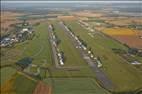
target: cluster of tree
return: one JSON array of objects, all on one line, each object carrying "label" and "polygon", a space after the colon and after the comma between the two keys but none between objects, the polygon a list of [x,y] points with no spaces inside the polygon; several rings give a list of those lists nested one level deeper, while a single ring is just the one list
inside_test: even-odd
[{"label": "cluster of tree", "polygon": [[27,40],[32,40],[35,35],[35,33],[29,34],[28,32],[24,32],[21,37],[18,38],[20,38],[19,41],[22,42],[26,41]]},{"label": "cluster of tree", "polygon": [[85,41],[80,38],[80,36],[77,36],[77,37],[82,44],[83,45],[86,47],[87,47],[87,43]]},{"label": "cluster of tree", "polygon": [[64,63],[66,59],[63,51],[59,52],[61,53],[61,57]]},{"label": "cluster of tree", "polygon": [[38,22],[33,25],[37,26],[40,25],[40,22]]},{"label": "cluster of tree", "polygon": [[55,31],[55,29],[53,25],[54,24],[51,24],[52,30],[53,31]]},{"label": "cluster of tree", "polygon": [[112,48],[112,50],[114,53],[121,54],[126,54],[127,52],[126,51],[122,49]]},{"label": "cluster of tree", "polygon": [[28,64],[31,64],[33,59],[29,57],[26,57],[22,59],[17,62],[16,61],[16,65],[20,66],[23,70],[24,69],[30,65]]},{"label": "cluster of tree", "polygon": [[118,54],[129,54],[136,55],[142,57],[142,50],[135,48],[131,48],[129,47],[128,51],[126,51],[122,49],[120,49],[112,48],[112,51]]},{"label": "cluster of tree", "polygon": [[129,48],[128,53],[131,54],[136,55],[142,57],[142,50],[135,48]]},{"label": "cluster of tree", "polygon": [[139,29],[137,30],[142,30],[142,25],[136,24],[132,24],[128,25],[128,28]]},{"label": "cluster of tree", "polygon": [[54,35],[56,39],[55,40],[55,41],[57,45],[60,44],[61,40],[59,38],[54,31]]}]

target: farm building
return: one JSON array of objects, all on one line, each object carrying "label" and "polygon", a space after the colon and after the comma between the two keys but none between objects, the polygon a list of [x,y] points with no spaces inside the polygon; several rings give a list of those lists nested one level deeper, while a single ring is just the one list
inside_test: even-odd
[{"label": "farm building", "polygon": [[29,66],[32,62],[32,58],[26,57],[22,59],[17,62],[17,63],[15,64],[19,66],[23,69]]}]

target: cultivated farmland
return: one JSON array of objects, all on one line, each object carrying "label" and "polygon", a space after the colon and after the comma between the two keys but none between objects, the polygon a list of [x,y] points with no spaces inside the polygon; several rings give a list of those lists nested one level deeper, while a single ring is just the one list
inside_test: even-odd
[{"label": "cultivated farmland", "polygon": [[121,42],[121,43],[126,44],[131,47],[137,48],[141,49],[142,48],[142,44],[140,43],[142,43],[142,39],[140,38],[142,35],[140,31],[136,30],[134,30],[126,28],[107,28],[103,30],[102,31],[107,34]]},{"label": "cultivated farmland", "polygon": [[[35,78],[29,78],[31,77],[26,75],[28,74],[21,73],[16,74],[17,67],[13,67],[15,66],[14,64],[20,60],[25,57],[31,57],[33,59],[32,64],[36,64],[44,67],[47,67],[52,65],[52,61],[50,48],[48,40],[48,32],[46,26],[48,24],[42,24],[36,27],[35,28],[36,32],[35,37],[31,40],[26,41],[22,43],[16,44],[15,47],[11,48],[3,48],[3,55],[1,59],[2,59],[1,66],[1,73],[3,77],[1,80],[2,86],[2,92],[8,93],[12,92],[18,94],[32,94],[33,90],[35,87],[36,83]],[[7,54],[10,54],[9,57],[4,56]],[[41,76],[44,75],[42,74],[44,70],[42,71],[41,69]],[[22,87],[19,87],[19,83],[21,83],[21,86]],[[14,66],[12,67],[5,67],[7,66]],[[28,82],[28,84],[30,85],[26,86]],[[21,54],[18,54],[19,52]],[[10,61],[13,60],[13,62]],[[5,71],[6,69],[6,73]],[[20,82],[24,82],[22,83]],[[9,87],[7,87],[8,85]],[[44,40],[46,41],[43,41]],[[9,49],[11,50],[8,50]],[[18,50],[18,53],[17,52]],[[25,88],[26,87],[28,88]],[[9,89],[10,88],[10,91]],[[26,89],[23,89],[24,88]]]},{"label": "cultivated farmland", "polygon": [[1,78],[0,87],[0,93],[3,94],[141,94],[142,92],[142,36],[141,13],[139,13],[139,5],[142,4],[134,3],[114,3],[116,2],[108,3],[104,3],[105,1],[98,3],[91,1],[87,3],[81,3],[85,1],[71,1],[71,3],[65,2],[57,3],[61,1],[47,2],[43,1],[39,4],[34,2],[24,1],[18,3],[13,1],[10,3],[3,1],[4,4],[2,10],[1,22],[2,28],[1,27],[0,48],[0,57],[1,55],[0,64],[0,74]]}]

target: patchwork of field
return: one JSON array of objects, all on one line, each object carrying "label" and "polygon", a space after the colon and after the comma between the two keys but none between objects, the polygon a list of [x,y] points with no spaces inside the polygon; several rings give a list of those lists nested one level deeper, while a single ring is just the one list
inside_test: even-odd
[{"label": "patchwork of field", "polygon": [[102,17],[89,17],[88,16],[89,20],[90,21],[86,20],[89,25],[94,28],[100,31],[101,31],[107,35],[108,35],[113,38],[117,40],[123,44],[125,44],[129,46],[129,47],[141,49],[142,47],[142,43],[141,45],[142,39],[141,40],[142,33],[140,27],[141,29],[141,23],[142,23],[141,19],[142,19],[141,17],[122,17],[124,16],[116,17],[108,17],[110,16],[106,17],[104,16]]},{"label": "patchwork of field", "polygon": [[[2,94],[46,94],[48,91],[48,94],[111,94],[108,91],[101,87],[97,82],[96,78],[96,74],[85,61],[82,57],[79,51],[75,46],[72,41],[66,33],[59,23],[59,19],[58,20],[50,21],[46,22],[34,27],[35,32],[35,36],[32,40],[28,40],[24,42],[16,44],[13,48],[1,48],[1,67],[0,71],[2,75],[1,84],[2,85],[1,90]],[[129,49],[120,43],[112,39],[105,36],[101,33],[97,32],[91,33],[83,27],[81,27],[72,17],[68,17],[59,18],[64,19],[66,25],[78,36],[87,43],[88,47],[91,47],[93,52],[96,56],[100,57],[103,67],[99,69],[105,73],[115,86],[113,91],[114,93],[119,92],[124,92],[129,93],[130,91],[134,91],[142,87],[142,80],[141,72],[136,69],[136,68],[132,66],[125,60],[121,57],[112,52],[112,48],[122,49],[126,51]],[[55,66],[53,54],[49,37],[48,26],[50,24],[52,24],[54,28],[54,32],[55,32],[60,41],[58,46],[60,50],[64,52],[65,60],[64,65],[59,68]],[[26,57],[32,58],[32,64],[40,67],[40,72],[38,76],[34,76],[30,74],[22,72],[18,70],[13,66],[17,62],[21,60]],[[103,32],[111,36],[118,38],[123,35],[128,36],[134,36],[135,32],[128,29],[111,28],[104,31]],[[32,68],[31,71],[35,72],[38,68]],[[115,29],[119,32],[114,32]],[[93,13],[89,15],[94,16]],[[122,37],[119,39],[121,42]],[[84,14],[87,15],[89,14]],[[65,20],[68,19],[70,20]],[[122,40],[123,41],[126,39]]]},{"label": "patchwork of field", "polygon": [[111,24],[123,26],[131,24],[135,24],[133,23],[137,24],[141,24],[142,22],[142,17],[125,17],[121,16],[123,17],[119,16],[121,17],[100,17],[100,19],[104,20],[109,23]]},{"label": "patchwork of field", "polygon": [[[32,64],[40,65],[42,67],[48,68],[47,70],[45,69],[41,69],[40,72],[40,76],[43,78],[40,80],[46,82],[46,86],[37,82],[38,79],[24,73],[16,71],[16,69],[10,67],[10,68],[5,67],[1,68],[1,72],[4,73],[5,70],[10,70],[5,74],[3,74],[3,78],[4,77],[1,81],[2,85],[1,90],[2,93],[19,94],[39,94],[38,92],[42,93],[43,94],[46,92],[44,91],[50,91],[51,94],[81,94],[85,92],[85,94],[95,93],[98,94],[98,93],[105,94],[110,94],[98,85],[95,81],[95,75],[93,72],[80,55],[77,49],[72,45],[71,41],[66,35],[62,28],[59,26],[58,22],[54,22],[53,24],[55,28],[55,31],[57,35],[61,41],[59,48],[63,51],[64,51],[66,57],[65,66],[61,69],[56,69],[52,60],[53,59],[51,50],[49,42],[48,31],[47,26],[48,28],[48,24],[43,23],[36,27],[35,26],[36,33],[35,31],[35,36],[32,40],[28,40],[22,43],[16,44],[15,47],[11,48],[4,48],[3,51],[3,55],[1,64],[10,66],[17,62],[23,58],[25,57],[29,57],[33,58]],[[74,71],[74,69],[67,69],[69,67],[76,67]],[[52,91],[49,90],[49,88],[47,89],[48,86],[51,87]],[[7,55],[10,54],[8,58],[4,56]],[[13,62],[10,61],[14,58]],[[18,50],[20,54],[17,53]],[[50,79],[51,80],[46,80],[46,79]],[[12,71],[14,72],[9,72]]]},{"label": "patchwork of field", "polygon": [[[126,61],[124,59],[117,55],[112,52],[111,48],[118,48],[127,50],[127,48],[119,43],[112,40],[113,41],[110,41],[104,36],[99,33],[100,34],[94,34],[92,38],[88,33],[90,33],[89,32],[78,24],[77,22],[73,21],[67,22],[66,20],[66,24],[72,29],[72,31],[87,43],[89,47],[91,47],[94,53],[101,58],[101,61],[103,65],[103,69],[104,71],[113,82],[116,86],[115,90],[112,91],[119,92],[126,92],[133,91],[137,90],[137,89],[142,87],[142,80],[141,72],[140,72],[132,66]],[[116,44],[118,45],[114,45],[114,43]],[[111,44],[113,45],[110,45]],[[134,83],[131,83],[132,82]]]},{"label": "patchwork of field", "polygon": [[10,25],[21,22],[21,21],[18,20],[17,17],[23,15],[23,14],[18,13],[14,12],[16,13],[12,12],[5,12],[1,11],[1,16],[0,14],[1,21],[0,19],[1,25],[1,34],[0,32],[1,36],[2,36],[6,34],[10,29],[11,31],[11,26]]},{"label": "patchwork of field", "polygon": [[[10,48],[2,48],[2,53],[3,55],[1,57],[1,69],[0,69],[2,77],[1,80],[1,90],[2,94],[32,94],[34,89],[35,89],[36,83],[36,82],[35,78],[33,78],[24,73],[20,72],[16,72],[19,71],[15,68],[17,67],[13,67],[14,64],[20,60],[26,57],[30,57],[33,58],[32,64],[36,64],[45,67],[47,67],[52,65],[51,49],[49,45],[48,37],[47,24],[44,23],[36,27],[35,28],[35,36],[32,40],[28,40],[22,43],[16,44],[14,47]],[[41,69],[40,74],[41,78],[42,76],[44,77],[46,71]],[[8,66],[10,67],[7,67]]]},{"label": "patchwork of field", "polygon": [[33,91],[36,85],[36,82],[33,80],[32,80],[29,78],[18,73],[16,74],[8,80],[1,86],[1,91],[0,89],[1,94],[32,94]]},{"label": "patchwork of field", "polygon": [[141,49],[142,47],[142,43],[141,45],[142,41],[142,39],[139,37],[142,36],[142,35],[141,31],[129,29],[127,28],[107,28],[101,31],[103,32],[108,35],[109,35],[114,38],[121,42],[121,43],[126,44],[131,47],[137,48]]}]

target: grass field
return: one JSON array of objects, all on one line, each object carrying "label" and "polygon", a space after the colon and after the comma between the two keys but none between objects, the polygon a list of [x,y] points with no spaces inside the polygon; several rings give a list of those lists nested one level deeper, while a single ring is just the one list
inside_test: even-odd
[{"label": "grass field", "polygon": [[[26,77],[24,75],[21,75],[19,74],[17,76],[14,82],[13,87],[16,93],[16,94],[32,94],[33,91],[36,85],[36,82]],[[19,84],[19,83],[21,83]],[[19,86],[20,85],[20,86]]]},{"label": "grass field", "polygon": [[1,75],[0,80],[0,85],[2,85],[5,81],[10,79],[16,72],[16,69],[15,69],[11,67],[4,67],[6,68],[1,68],[0,71],[0,77]]},{"label": "grass field", "polygon": [[[134,68],[134,67],[127,63],[124,59],[117,55],[113,53],[111,49],[109,48],[109,44],[111,44],[112,43],[106,44],[109,42],[103,36],[99,37],[99,35],[95,35],[94,37],[91,37],[87,34],[88,32],[78,24],[76,22],[72,21],[73,22],[66,22],[66,23],[72,30],[75,34],[80,36],[88,45],[88,46],[92,48],[92,49],[95,54],[96,55],[100,57],[103,65],[103,69],[116,86],[116,89],[113,91],[125,92],[123,91],[127,92],[135,90],[142,87],[142,80],[141,72],[140,72]],[[111,46],[115,46],[114,47],[116,46],[112,44]]]},{"label": "grass field", "polygon": [[95,80],[90,78],[51,78],[55,81],[54,82],[53,84],[50,79],[46,79],[43,81],[48,83],[46,84],[49,84],[54,87],[52,87],[53,91],[53,94],[110,94],[104,90],[96,84]]},{"label": "grass field", "polygon": [[[15,48],[16,47],[12,48],[1,48],[1,66],[15,64],[13,63],[17,62],[17,60],[21,58],[22,52],[22,50]],[[23,48],[21,45],[21,49]]]},{"label": "grass field", "polygon": [[36,34],[33,40],[28,42],[26,46],[25,44],[25,50],[23,54],[25,56],[32,57],[34,59],[33,62],[33,63],[38,64],[47,63],[47,65],[51,65],[52,61],[51,54],[50,46],[49,44],[48,37],[47,24],[43,24],[38,26],[34,29],[36,30]]}]

